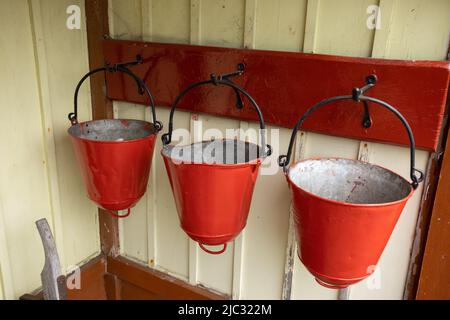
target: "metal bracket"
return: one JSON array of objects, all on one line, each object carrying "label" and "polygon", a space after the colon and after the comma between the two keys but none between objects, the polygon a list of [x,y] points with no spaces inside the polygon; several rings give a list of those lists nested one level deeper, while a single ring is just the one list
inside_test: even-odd
[{"label": "metal bracket", "polygon": [[[115,72],[120,71],[120,69],[129,69],[126,67],[141,64],[143,60],[141,55],[137,54],[135,60],[111,64],[108,62],[105,63],[105,67],[107,71],[112,73]],[[138,88],[138,92],[141,96],[145,94],[145,90],[141,84],[140,82],[135,79]]]},{"label": "metal bracket", "polygon": [[[217,85],[219,80],[233,82],[229,79],[235,77],[240,76],[242,75],[245,69],[245,64],[240,62],[237,66],[237,70],[233,72],[220,75],[211,74],[210,77],[214,85]],[[232,89],[234,90],[236,97],[236,107],[241,110],[244,106],[244,104],[242,98],[238,90],[234,88]]]},{"label": "metal bracket", "polygon": [[139,55],[136,55],[136,59],[135,60],[123,62],[112,64],[108,62],[105,63],[105,67],[106,67],[108,71],[113,72],[117,71],[118,67],[125,67],[135,65],[142,63],[143,60],[141,55],[137,54]]},{"label": "metal bracket", "polygon": [[[360,96],[361,96],[370,89],[376,85],[377,79],[376,75],[372,74],[366,77],[366,85],[361,88],[356,88],[358,87],[353,88],[352,93],[352,99],[357,102],[361,101],[360,100]],[[362,125],[365,128],[370,128],[373,122],[370,115],[369,107],[368,103],[365,99],[363,102],[364,108],[364,112],[363,116]]]}]

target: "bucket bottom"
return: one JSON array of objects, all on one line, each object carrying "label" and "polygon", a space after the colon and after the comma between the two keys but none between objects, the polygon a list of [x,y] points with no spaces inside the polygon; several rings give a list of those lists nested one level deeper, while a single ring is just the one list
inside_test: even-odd
[{"label": "bucket bottom", "polygon": [[101,208],[105,210],[114,211],[124,210],[129,209],[135,206],[136,204],[140,199],[143,195],[142,193],[142,195],[136,198],[132,199],[128,199],[123,201],[113,202],[102,202],[89,196],[90,199],[94,202]]},{"label": "bucket bottom", "polygon": [[234,240],[241,232],[245,227],[245,223],[237,232],[226,234],[210,236],[212,235],[204,235],[196,233],[191,232],[187,230],[182,224],[181,227],[191,239],[199,243],[206,245],[213,246],[222,245],[228,242],[230,242]]},{"label": "bucket bottom", "polygon": [[194,234],[185,230],[184,230],[188,235],[190,238],[197,242],[205,245],[214,246],[221,245],[228,242],[232,241],[239,235],[240,231],[236,234],[232,234],[216,236],[205,236]]},{"label": "bucket bottom", "polygon": [[316,282],[322,286],[331,289],[343,289],[348,287],[348,285],[337,285],[329,284],[317,278],[315,278]]},{"label": "bucket bottom", "polygon": [[346,279],[344,278],[338,278],[325,275],[318,272],[317,272],[309,267],[304,263],[302,259],[300,259],[300,260],[310,273],[314,276],[317,283],[324,287],[331,289],[343,289],[349,286],[359,282],[365,279],[371,275],[372,274],[367,274],[367,275],[363,277]]}]

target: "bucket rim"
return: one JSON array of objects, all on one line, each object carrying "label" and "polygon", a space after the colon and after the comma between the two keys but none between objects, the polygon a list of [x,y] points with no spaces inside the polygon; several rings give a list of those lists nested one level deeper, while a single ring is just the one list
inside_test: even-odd
[{"label": "bucket rim", "polygon": [[[105,119],[87,120],[89,121],[80,122],[70,126],[67,130],[68,134],[75,139],[79,140],[105,144],[105,143],[112,144],[119,144],[136,142],[146,140],[152,138],[152,136],[157,136],[158,132],[155,127],[154,123],[148,121],[137,119],[127,119],[123,118],[117,119],[111,119],[103,118]],[[99,121],[103,121],[106,120],[115,120],[134,121],[151,124],[150,125],[155,129],[155,132],[143,137],[134,139],[119,141],[107,140],[97,140],[85,138],[80,137],[75,135],[70,132],[70,129],[75,126]]]},{"label": "bucket rim", "polygon": [[[266,157],[259,157],[250,161],[241,163],[231,164],[204,163],[204,162],[200,163],[192,162],[186,162],[180,161],[179,163],[175,163],[170,156],[164,153],[164,149],[171,145],[163,145],[160,152],[163,157],[164,158],[176,165],[185,165],[206,166],[211,167],[230,168],[228,169],[244,167],[251,165],[259,165],[263,162]],[[204,140],[188,144],[185,146],[191,145],[197,143],[201,143],[215,141],[213,140]],[[238,140],[256,145],[260,149],[262,149],[261,145],[248,141]],[[233,139],[223,138],[222,140],[233,141],[237,139]]]},{"label": "bucket rim", "polygon": [[[291,187],[294,187],[300,191],[314,198],[327,202],[342,206],[351,207],[380,207],[393,206],[403,202],[407,202],[411,197],[414,193],[415,189],[411,185],[409,181],[395,172],[382,166],[359,160],[352,159],[341,157],[314,157],[301,160],[291,164],[288,169],[285,175],[288,182]],[[410,192],[406,196],[401,199],[390,202],[378,203],[367,204],[361,203],[353,203],[325,198],[314,193],[307,191],[295,184],[289,176],[289,172],[296,164],[303,162],[310,161],[313,160],[346,160],[351,161],[356,163],[360,163],[377,167],[389,172],[395,175],[406,182],[410,188]]]}]

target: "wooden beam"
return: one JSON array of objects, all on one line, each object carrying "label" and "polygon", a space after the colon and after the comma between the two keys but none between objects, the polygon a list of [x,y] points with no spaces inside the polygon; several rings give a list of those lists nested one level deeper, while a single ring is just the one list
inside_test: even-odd
[{"label": "wooden beam", "polygon": [[[108,0],[85,0],[86,19],[89,59],[89,67],[91,70],[102,66],[105,64],[103,51],[102,40],[109,37],[108,12]],[[105,77],[101,74],[97,74],[90,78],[91,97],[92,111],[93,119],[98,119],[113,118],[113,110],[112,101],[107,98],[105,94],[106,90]],[[117,219],[113,217],[105,210],[99,209],[99,221],[101,250],[104,255],[115,255],[119,254],[119,236]]]},{"label": "wooden beam", "polygon": [[147,299],[196,300],[221,300],[228,299],[230,297],[216,293],[199,286],[193,286],[183,281],[166,274],[147,267],[119,255],[118,257],[107,257],[107,272],[118,277],[122,283],[122,288],[126,288],[126,291],[122,290],[121,295],[121,299],[130,299],[128,298],[138,299],[139,297]]},{"label": "wooden beam", "polygon": [[119,278],[115,275],[109,273],[105,273],[104,278],[105,286],[105,290],[107,298],[107,300],[121,300],[122,283]]},{"label": "wooden beam", "polygon": [[[80,266],[81,281],[80,279],[80,289],[68,289],[68,300],[108,300],[147,299],[156,300],[167,299],[176,300],[180,299],[187,300],[219,300],[230,299],[229,296],[218,294],[200,286],[193,286],[183,281],[140,264],[121,256],[107,258],[103,255],[99,255]],[[43,300],[43,294],[41,289],[38,289],[33,292],[20,297],[21,300]],[[67,278],[71,279],[71,274],[67,274]]]},{"label": "wooden beam", "polygon": [[[156,105],[170,107],[179,91],[200,79],[207,79],[210,73],[222,74],[235,69],[237,64],[244,61],[247,69],[235,82],[244,87],[260,105],[266,123],[291,129],[307,108],[324,99],[338,95],[350,95],[353,87],[363,85],[367,75],[376,74],[379,80],[370,92],[370,96],[387,102],[397,108],[408,121],[413,132],[417,148],[433,151],[437,150],[443,119],[450,75],[450,61],[415,61],[362,58],[288,52],[242,49],[159,43],[150,43],[120,40],[104,40],[105,59],[113,63],[134,59],[139,53],[143,58],[143,63],[133,67],[133,71],[142,76],[154,93]],[[314,121],[305,121],[304,130],[354,139],[404,145],[410,145],[404,128],[393,115],[379,106],[371,107],[370,112],[375,125],[368,130],[358,125],[361,121],[361,107],[353,107],[351,100],[333,103],[334,108],[326,108],[314,115]],[[206,86],[192,92],[181,101],[177,108],[196,113],[203,113],[248,121],[257,121],[257,114],[250,108],[228,108],[235,98],[231,89]],[[147,103],[146,97],[139,95],[132,80],[120,74],[107,73],[108,95],[111,99],[136,103]],[[341,113],[336,118],[336,109]]]}]

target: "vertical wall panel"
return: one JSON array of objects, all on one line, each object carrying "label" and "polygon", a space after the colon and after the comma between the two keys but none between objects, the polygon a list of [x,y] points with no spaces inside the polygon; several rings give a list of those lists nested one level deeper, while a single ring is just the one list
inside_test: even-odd
[{"label": "vertical wall panel", "polygon": [[[265,299],[280,299],[282,294],[289,215],[289,195],[285,188],[285,180],[276,163],[277,156],[286,151],[290,133],[289,130],[268,126],[267,140],[273,147],[273,155],[264,161],[255,187],[243,242],[243,262],[240,287],[241,291],[241,298],[246,299],[260,298]],[[305,19],[306,1],[267,1],[255,0],[253,4],[256,8],[255,13],[255,21],[245,35],[250,41],[245,41],[248,48],[298,51],[302,49]],[[256,131],[260,127],[254,122],[245,126]],[[253,18],[246,11],[246,20]],[[260,105],[264,106],[264,101],[258,101]],[[261,283],[264,283],[264,290],[261,290]],[[271,252],[271,254],[260,254],[263,252]],[[273,141],[271,135],[276,132]],[[270,167],[277,169],[275,173]],[[256,41],[251,42],[253,36]],[[266,192],[270,189],[271,193]]]},{"label": "vertical wall panel", "polygon": [[[1,21],[0,56],[3,62],[0,72],[0,81],[2,89],[2,101],[0,105],[1,139],[3,150],[0,160],[0,224],[0,268],[4,298],[15,298],[40,286],[40,272],[43,266],[44,251],[34,221],[46,217],[54,234],[63,268],[76,264],[99,252],[98,226],[95,206],[87,199],[66,130],[70,125],[66,115],[73,109],[73,90],[78,80],[88,68],[86,37],[86,27],[84,23],[84,1],[15,1],[9,0],[0,2]],[[66,27],[68,5],[78,5],[80,9],[80,29],[70,30]],[[79,115],[82,120],[90,118],[89,94],[86,86],[80,93]]]},{"label": "vertical wall panel", "polygon": [[[148,205],[146,196],[143,196],[137,204],[131,209],[131,213],[129,217],[125,219],[120,219],[119,224],[122,239],[121,244],[121,251],[126,253],[129,256],[146,262],[148,258],[148,245],[146,240],[147,234],[147,209]],[[143,120],[145,116],[145,112],[150,112],[149,108],[141,105],[137,105],[120,102],[114,102],[115,117],[125,119],[139,119]],[[125,214],[125,211],[120,213]]]},{"label": "vertical wall panel", "polygon": [[259,0],[257,2],[256,31],[256,47],[259,49],[295,51],[301,51],[303,47],[306,12],[306,0]]},{"label": "vertical wall panel", "polygon": [[[147,211],[148,205],[146,196],[143,196],[134,208],[132,208],[130,216],[126,219],[120,219],[119,223],[120,239],[120,248],[122,253],[132,258],[146,262],[148,258],[147,223]],[[114,38],[119,39],[142,40],[143,25],[142,12],[143,7],[140,0],[127,1],[109,0],[109,7],[110,35]],[[148,108],[140,105],[122,102],[114,102],[113,106],[115,118],[144,120],[145,112],[149,112]]]},{"label": "vertical wall panel", "polygon": [[[345,158],[356,159],[358,155],[359,145],[359,141],[339,137],[325,136],[321,134],[312,133],[308,133],[308,139],[305,150],[305,157],[309,158],[320,157],[330,157],[339,156]],[[311,115],[310,121],[314,121],[313,120],[314,115]],[[336,112],[340,112],[337,109]]]},{"label": "vertical wall panel", "polygon": [[157,42],[184,43],[189,43],[190,27],[190,0],[151,0],[152,6],[152,15],[150,19],[152,24],[152,41]]},{"label": "vertical wall panel", "polygon": [[206,45],[210,45],[226,47],[242,47],[243,42],[245,7],[245,0],[223,0],[207,1],[203,0],[201,3],[201,44]]},{"label": "vertical wall panel", "polygon": [[368,6],[374,4],[378,4],[377,0],[342,0],[338,1],[330,0],[319,0],[318,35],[317,33],[316,52],[318,53],[365,57],[370,55],[372,48],[373,35],[374,31],[367,28],[366,22],[369,15],[366,12]]},{"label": "vertical wall panel", "polygon": [[[158,137],[158,142],[155,148],[155,155],[153,164],[156,176],[155,181],[157,185],[152,185],[156,190],[154,201],[156,202],[156,263],[158,267],[184,279],[188,279],[189,270],[188,266],[189,262],[188,253],[188,238],[181,228],[171,188],[160,152],[162,145],[161,141]],[[183,129],[188,133],[190,125],[190,114],[186,112],[177,111],[174,120],[174,128]],[[157,108],[158,116],[164,123],[165,127],[164,132],[167,132],[168,121],[169,117],[169,109],[165,108]],[[173,144],[178,141],[174,135]]]},{"label": "vertical wall panel", "polygon": [[108,8],[110,24],[113,28],[113,31],[109,30],[112,36],[117,39],[140,40],[142,33],[142,4],[141,0],[129,0],[125,1],[121,0],[109,0]]},{"label": "vertical wall panel", "polygon": [[[242,277],[242,299],[281,299],[284,271],[284,267],[288,230],[290,197],[284,176],[278,168],[276,161],[279,154],[285,154],[290,136],[290,130],[268,126],[268,136],[267,143],[271,144],[274,149],[272,155],[263,162],[253,195],[251,207],[247,223],[244,248],[244,265]],[[250,128],[256,130],[260,127],[255,123],[251,123]],[[275,172],[270,168],[276,168]],[[278,144],[278,133],[279,135],[279,147]]]},{"label": "vertical wall panel", "polygon": [[[11,274],[3,274],[2,279],[10,278],[14,287],[13,298],[28,290],[31,290],[39,286],[39,267],[43,262],[43,255],[39,237],[34,225],[34,221],[43,217],[52,222],[48,185],[45,164],[45,156],[39,99],[39,92],[34,55],[31,25],[28,4],[24,1],[1,1],[0,6],[1,15],[0,24],[0,30],[14,30],[14,32],[0,32],[0,43],[3,47],[0,51],[0,58],[3,63],[0,66],[0,86],[2,90],[2,98],[0,112],[0,144],[2,148],[0,159],[0,196],[2,208],[0,222],[4,223],[4,235],[6,239],[6,249],[9,253],[9,261],[1,261],[2,273],[4,264],[9,264]],[[5,260],[5,254],[0,257]]]},{"label": "vertical wall panel", "polygon": [[[130,257],[143,261],[147,261],[148,257],[147,228],[147,214],[148,204],[147,197],[144,195],[135,206],[131,210],[130,216],[125,219],[119,219],[120,241],[120,249],[122,253]],[[145,112],[149,112],[149,109],[142,106],[120,102],[114,102],[114,118],[131,119],[137,119],[144,120]],[[119,213],[122,214],[126,214],[126,210]],[[149,179],[149,184],[151,183],[151,179]]]},{"label": "vertical wall panel", "polygon": [[[231,295],[232,285],[233,248],[234,249],[233,243],[228,243],[228,247],[225,253],[220,255],[213,255],[205,253],[199,247],[198,252],[198,282],[207,286]],[[220,139],[222,137],[226,137],[226,130],[235,129],[239,129],[239,121],[206,115],[200,115],[198,120],[201,122],[202,128],[202,140],[209,140],[212,138]],[[208,247],[212,250],[217,250],[221,248],[221,246],[216,246],[212,247]],[[209,191],[204,190],[206,197]],[[206,134],[210,131],[210,135]],[[210,271],[214,269],[214,273]]]},{"label": "vertical wall panel", "polygon": [[[153,241],[155,252],[150,264],[184,279],[188,280],[190,272],[189,268],[192,258],[189,253],[189,239],[181,229],[171,189],[160,151],[163,146],[159,137],[155,149],[153,177],[154,184],[153,198],[154,204],[153,211],[154,219],[153,223],[154,233],[149,234],[149,242]],[[144,20],[148,19],[152,22],[151,36],[154,41],[176,43],[189,43],[192,32],[190,26],[192,22],[190,18],[191,10],[191,2],[187,0],[175,1],[152,0],[152,16],[144,16]],[[190,128],[190,113],[178,111],[174,118],[174,128],[178,128],[187,133]],[[164,125],[163,132],[167,132],[169,109],[165,108],[157,108],[157,115]],[[174,131],[174,142],[178,140]]]},{"label": "vertical wall panel", "polygon": [[[446,0],[435,0],[431,1],[417,0],[380,0],[380,7],[382,14],[382,28],[376,32],[384,35],[384,40],[374,44],[374,48],[383,51],[378,56],[395,59],[413,59],[436,60],[446,60],[449,39],[450,21],[449,15],[450,9],[450,1]],[[384,11],[390,11],[390,20],[388,20],[388,13]]]},{"label": "vertical wall panel", "polygon": [[[42,100],[43,117],[52,120],[44,130],[49,134],[53,129],[54,148],[56,165],[57,175],[56,183],[59,191],[58,197],[54,199],[56,191],[52,193],[53,203],[60,200],[52,209],[62,212],[54,212],[54,220],[57,215],[61,215],[61,220],[64,244],[64,254],[67,266],[74,265],[99,252],[97,210],[94,204],[87,198],[86,193],[75,158],[67,130],[70,125],[66,115],[73,110],[73,93],[78,80],[88,71],[88,56],[87,51],[86,28],[83,17],[84,1],[58,1],[46,0],[32,2],[37,51],[37,59]],[[89,94],[88,81],[79,93],[79,121],[91,120],[91,110]],[[78,5],[81,9],[81,29],[69,30],[66,26],[67,15],[66,10],[69,5]]]}]

